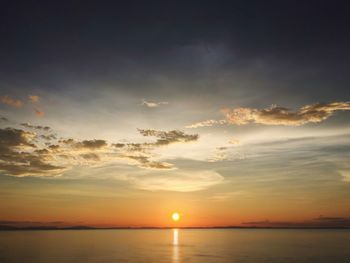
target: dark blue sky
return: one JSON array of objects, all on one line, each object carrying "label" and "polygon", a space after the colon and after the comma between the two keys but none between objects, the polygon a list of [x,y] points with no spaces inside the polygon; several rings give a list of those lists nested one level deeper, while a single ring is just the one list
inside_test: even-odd
[{"label": "dark blue sky", "polygon": [[[231,71],[242,71],[248,74],[250,78],[261,78],[279,82],[275,86],[272,82],[269,88],[275,94],[299,92],[308,97],[316,96],[315,101],[342,98],[348,94],[350,46],[349,15],[350,8],[346,1],[305,1],[301,2],[289,1],[4,1],[1,7],[0,79],[0,90],[10,92],[27,89],[61,90],[70,89],[70,83],[81,83],[88,89],[88,83],[101,82],[113,85],[119,83],[129,92],[143,93],[140,83],[150,84],[148,90],[155,94],[163,91],[162,87],[155,87],[151,76],[155,74],[186,82],[192,87],[184,89],[197,94],[199,88],[191,84],[198,79],[209,78],[208,73],[218,75]],[[214,52],[214,67],[213,61],[203,60],[203,54]],[[267,88],[259,83],[249,89],[262,91]],[[203,89],[210,93],[215,91],[217,84]],[[219,54],[215,53],[216,48],[224,50]],[[256,70],[257,64],[264,66]],[[180,94],[185,91],[178,87]]]}]

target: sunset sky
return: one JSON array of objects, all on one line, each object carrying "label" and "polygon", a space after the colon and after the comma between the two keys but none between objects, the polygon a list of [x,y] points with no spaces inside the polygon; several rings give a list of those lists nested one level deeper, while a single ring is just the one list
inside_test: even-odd
[{"label": "sunset sky", "polygon": [[[210,226],[239,225],[246,226],[315,225],[350,226],[350,55],[349,10],[338,1],[288,1],[235,1],[101,1],[24,1],[20,4],[10,1],[2,4],[0,14],[0,224],[123,226]],[[173,223],[170,216],[175,210],[182,216],[178,223]]]}]

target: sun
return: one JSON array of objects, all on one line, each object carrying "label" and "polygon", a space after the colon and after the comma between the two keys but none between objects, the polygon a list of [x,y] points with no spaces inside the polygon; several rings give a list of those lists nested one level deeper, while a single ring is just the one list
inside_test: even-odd
[{"label": "sun", "polygon": [[176,222],[180,220],[180,214],[177,212],[172,213],[172,217],[171,215],[173,221]]}]

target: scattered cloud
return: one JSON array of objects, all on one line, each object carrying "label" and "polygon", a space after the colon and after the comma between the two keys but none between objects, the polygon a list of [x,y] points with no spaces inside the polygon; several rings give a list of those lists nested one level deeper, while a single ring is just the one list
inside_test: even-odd
[{"label": "scattered cloud", "polygon": [[40,101],[40,97],[36,95],[29,95],[28,98],[29,101],[33,103],[38,103]]},{"label": "scattered cloud", "polygon": [[212,120],[207,120],[200,122],[195,123],[184,127],[187,128],[195,128],[208,127],[216,125],[220,125],[227,124],[227,121],[222,119],[223,120],[216,120],[210,119]]},{"label": "scattered cloud", "polygon": [[184,132],[177,130],[173,130],[168,132],[164,131],[160,131],[149,129],[138,129],[139,132],[144,136],[153,136],[158,138],[156,142],[152,144],[155,145],[166,145],[179,142],[184,142],[184,143],[198,140],[199,137],[198,134],[185,134]]},{"label": "scattered cloud", "polygon": [[168,102],[164,101],[161,102],[147,101],[144,99],[143,98],[141,105],[151,108],[155,108],[161,106],[161,105],[165,105],[169,104]]},{"label": "scattered cloud", "polygon": [[21,123],[20,125],[26,128],[27,128],[38,130],[49,131],[52,129],[48,126],[34,125],[32,125],[29,123]]},{"label": "scattered cloud", "polygon": [[0,96],[0,102],[2,102],[2,103],[16,108],[20,108],[24,105],[23,101],[11,98],[10,96],[6,95],[4,96]]},{"label": "scattered cloud", "polygon": [[169,131],[145,130],[139,129],[138,131],[144,136],[148,136],[157,137],[154,142],[135,143],[131,142],[115,143],[110,143],[105,140],[100,139],[84,140],[79,140],[71,138],[63,138],[57,139],[56,135],[52,134],[52,130],[49,126],[34,125],[27,123],[22,123],[21,126],[26,130],[10,128],[0,129],[0,171],[8,175],[19,176],[55,176],[75,166],[86,165],[101,165],[111,162],[126,162],[127,164],[137,166],[144,169],[165,170],[169,170],[174,169],[174,165],[160,160],[154,152],[158,147],[163,147],[175,143],[185,143],[198,140],[198,135],[194,134],[185,134],[184,132],[176,130]]},{"label": "scattered cloud", "polygon": [[[23,107],[25,103],[22,100],[14,99],[11,97],[7,95],[3,95],[5,96],[0,96],[0,102],[7,105],[17,108],[19,108]],[[28,97],[28,101],[33,104],[38,104],[40,101],[40,97],[36,95],[29,95]],[[34,113],[35,113],[37,117],[43,117],[45,114],[45,112],[41,109],[37,107],[34,107]]]},{"label": "scattered cloud", "polygon": [[45,115],[44,111],[41,110],[37,108],[34,108],[34,111],[37,117],[43,117]]},{"label": "scattered cloud", "polygon": [[186,134],[183,132],[178,130],[166,131],[161,131],[150,129],[138,129],[141,135],[148,137],[155,137],[157,138],[155,142],[139,143],[113,144],[111,145],[119,149],[123,148],[124,151],[123,158],[127,159],[133,163],[136,163],[139,167],[143,168],[154,169],[172,169],[175,167],[171,164],[166,162],[161,162],[152,160],[153,158],[152,151],[158,147],[166,146],[171,144],[178,143],[186,143],[198,140],[199,137],[198,134]]}]

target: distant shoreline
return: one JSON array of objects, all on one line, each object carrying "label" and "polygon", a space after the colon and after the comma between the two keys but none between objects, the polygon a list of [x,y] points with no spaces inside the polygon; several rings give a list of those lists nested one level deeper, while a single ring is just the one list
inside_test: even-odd
[{"label": "distant shoreline", "polygon": [[288,229],[295,230],[299,229],[304,230],[315,230],[340,229],[338,230],[346,229],[350,229],[350,227],[346,226],[342,227],[337,226],[335,227],[325,227],[319,226],[311,227],[313,226],[301,227],[258,227],[260,226],[255,227],[227,226],[202,227],[96,227],[82,226],[60,227],[49,226],[45,227],[22,227],[6,226],[0,225],[0,231],[31,231],[36,230],[34,231],[55,230],[113,230],[158,230],[175,229],[173,228],[180,229],[198,230],[205,229],[264,229],[279,230],[283,229],[288,230]]}]

